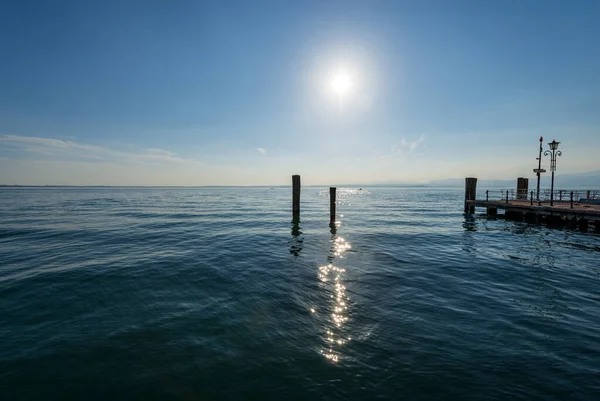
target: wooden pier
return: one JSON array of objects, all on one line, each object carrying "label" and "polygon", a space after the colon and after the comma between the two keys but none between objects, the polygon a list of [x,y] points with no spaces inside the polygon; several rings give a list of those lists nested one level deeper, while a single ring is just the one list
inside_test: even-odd
[{"label": "wooden pier", "polygon": [[554,206],[546,205],[539,206],[536,201],[532,206],[530,201],[516,200],[503,201],[469,200],[467,202],[470,206],[477,207],[482,207],[488,209],[488,214],[495,215],[498,209],[503,209],[507,213],[530,214],[541,216],[550,216],[574,219],[575,218],[579,219],[584,218],[591,221],[600,221],[600,205],[587,205],[579,203],[575,203],[571,209],[570,202],[554,202]]},{"label": "wooden pier", "polygon": [[[470,214],[474,213],[476,208],[485,208],[488,216],[496,216],[499,210],[504,210],[504,218],[512,220],[537,221],[543,221],[554,224],[564,224],[577,225],[583,228],[587,229],[589,223],[593,222],[596,231],[600,233],[600,204],[588,203],[579,199],[572,199],[559,201],[555,200],[552,206],[547,202],[540,202],[531,198],[535,193],[531,192],[529,199],[523,199],[523,195],[518,195],[516,199],[508,199],[508,193],[506,199],[499,200],[476,199],[475,193],[477,178],[467,178],[465,185],[465,213]],[[524,189],[518,188],[518,193],[522,194]]]}]

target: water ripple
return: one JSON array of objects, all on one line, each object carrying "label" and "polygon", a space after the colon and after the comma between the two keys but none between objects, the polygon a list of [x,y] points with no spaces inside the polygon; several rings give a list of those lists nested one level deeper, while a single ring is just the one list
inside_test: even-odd
[{"label": "water ripple", "polygon": [[599,238],[596,234],[461,215],[463,191],[454,189],[406,188],[338,189],[337,225],[328,226],[328,188],[303,188],[301,222],[291,225],[290,188],[95,188],[1,189],[0,202],[0,399],[310,399],[525,399],[600,399],[600,353]]}]

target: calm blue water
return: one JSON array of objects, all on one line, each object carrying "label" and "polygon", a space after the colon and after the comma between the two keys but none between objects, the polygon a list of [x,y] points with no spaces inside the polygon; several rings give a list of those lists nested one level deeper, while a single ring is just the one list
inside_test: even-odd
[{"label": "calm blue water", "polygon": [[600,235],[462,215],[462,190],[387,188],[338,191],[338,226],[332,230],[328,225],[328,190],[306,187],[302,191],[302,221],[297,229],[291,225],[291,192],[289,188],[136,188],[0,189],[0,400],[357,400],[380,399],[435,400],[600,400]]}]

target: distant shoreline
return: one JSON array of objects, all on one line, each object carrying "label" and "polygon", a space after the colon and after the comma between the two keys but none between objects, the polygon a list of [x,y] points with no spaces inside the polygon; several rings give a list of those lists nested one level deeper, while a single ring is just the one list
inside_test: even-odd
[{"label": "distant shoreline", "polygon": [[[292,185],[207,185],[187,186],[151,185],[147,186],[139,185],[28,185],[16,184],[14,185],[0,184],[0,188],[290,188]],[[302,187],[324,187],[335,186],[341,188],[382,188],[386,187],[409,188],[461,188],[460,186],[454,185],[436,185],[416,184],[412,185],[408,184],[371,184],[367,185],[355,184],[333,184],[331,185],[305,185]]]}]

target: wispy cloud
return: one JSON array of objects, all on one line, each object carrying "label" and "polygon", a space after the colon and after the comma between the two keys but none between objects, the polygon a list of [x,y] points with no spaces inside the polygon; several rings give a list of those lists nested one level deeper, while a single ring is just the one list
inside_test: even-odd
[{"label": "wispy cloud", "polygon": [[72,141],[67,141],[58,139],[13,135],[0,135],[0,150],[10,153],[14,153],[35,155],[44,159],[75,161],[153,163],[198,163],[198,161],[193,159],[183,158],[172,152],[161,149],[142,149],[138,151],[126,151],[99,146],[82,144]]},{"label": "wispy cloud", "polygon": [[420,144],[424,142],[425,138],[424,134],[422,134],[418,139],[410,143],[409,148],[409,152],[414,152],[420,145]]},{"label": "wispy cloud", "polygon": [[412,153],[414,153],[418,148],[422,146],[426,139],[424,134],[421,134],[419,138],[413,141],[409,141],[405,138],[402,138],[399,144],[393,147],[393,153],[402,155]]},{"label": "wispy cloud", "polygon": [[263,155],[266,155],[267,153],[267,149],[263,148],[256,148],[257,151]]}]

